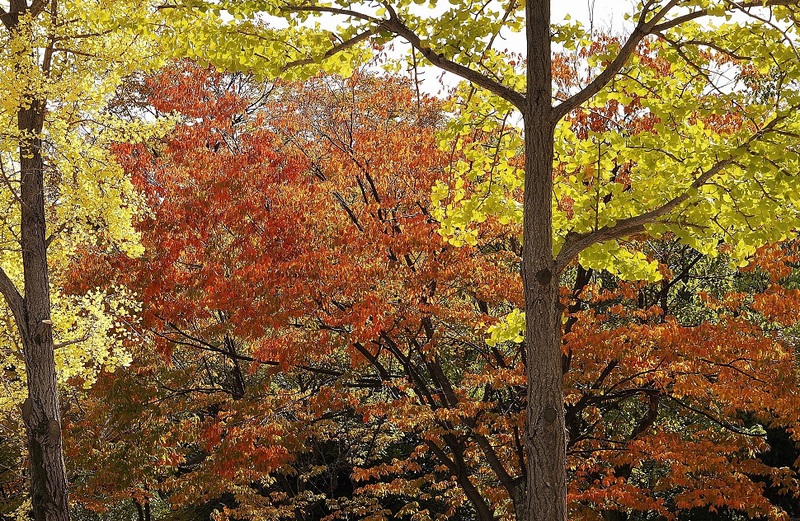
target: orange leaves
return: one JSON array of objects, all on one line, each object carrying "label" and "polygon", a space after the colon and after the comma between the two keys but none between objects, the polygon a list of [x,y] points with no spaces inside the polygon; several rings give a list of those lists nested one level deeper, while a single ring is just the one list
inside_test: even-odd
[{"label": "orange leaves", "polygon": [[776,285],[772,285],[766,292],[755,295],[751,308],[760,313],[768,320],[786,327],[796,324],[798,319],[798,311],[800,308],[800,290],[796,289],[789,289]]},{"label": "orange leaves", "polygon": [[793,244],[764,249],[756,259],[756,268],[739,273],[670,247],[669,243],[647,245],[658,254],[664,279],[659,285],[621,283],[601,276],[584,287],[578,296],[585,309],[572,312],[564,339],[571,362],[567,378],[567,423],[570,434],[570,462],[577,475],[569,494],[581,519],[593,519],[586,505],[597,510],[649,510],[671,519],[681,510],[713,511],[727,509],[772,519],[784,519],[783,507],[794,513],[791,498],[798,493],[797,468],[791,467],[796,449],[788,437],[798,423],[798,387],[794,352],[782,333],[773,333],[775,323],[790,325],[800,309],[796,290],[787,288],[785,276],[794,277]]},{"label": "orange leaves", "polygon": [[[145,298],[145,320],[169,363],[150,367],[173,411],[163,427],[181,432],[183,439],[171,446],[184,457],[186,469],[162,482],[174,504],[189,504],[236,492],[236,509],[230,503],[222,516],[292,518],[294,508],[312,508],[322,518],[343,515],[400,515],[394,497],[415,496],[421,512],[431,505],[455,514],[466,501],[453,477],[452,459],[486,477],[479,446],[453,442],[465,432],[477,432],[497,443],[497,458],[512,471],[519,455],[513,449],[522,414],[502,412],[523,378],[516,350],[484,344],[485,327],[507,302],[519,303],[518,257],[503,228],[487,222],[487,251],[449,246],[441,237],[429,210],[431,188],[446,166],[447,157],[437,146],[435,134],[441,119],[438,100],[417,97],[404,80],[357,74],[349,79],[318,77],[305,84],[256,85],[240,75],[222,75],[184,62],[166,70],[146,85],[154,108],[180,116],[176,130],[157,146],[119,147],[121,159],[150,203],[151,213],[140,225],[147,258],[121,271]],[[477,486],[496,502],[508,502],[507,492],[483,477]],[[333,492],[341,482],[351,492]]]},{"label": "orange leaves", "polygon": [[[147,418],[142,435],[168,470],[164,476],[137,470],[121,487],[158,486],[178,505],[232,496],[224,516],[293,519],[298,508],[320,518],[393,519],[405,509],[456,518],[469,509],[476,494],[494,508],[498,518],[512,519],[511,482],[524,478],[525,365],[524,350],[515,342],[486,343],[486,328],[521,303],[517,233],[489,218],[480,224],[477,246],[456,248],[442,240],[429,210],[431,189],[453,160],[437,148],[435,136],[441,117],[437,100],[417,97],[404,81],[357,74],[349,79],[318,77],[305,84],[256,85],[239,76],[225,76],[183,63],[149,84],[154,107],[182,113],[182,124],[158,146],[117,146],[117,153],[150,202],[152,212],[141,224],[147,258],[135,266],[108,259],[87,270],[95,280],[116,272],[145,298],[145,321],[162,348],[158,358],[146,344],[137,367],[126,375],[137,411],[109,386],[114,413],[91,407],[131,447],[137,445],[135,417]],[[604,510],[645,511],[673,519],[680,509],[732,509],[777,519],[769,486],[797,492],[797,473],[789,463],[766,463],[775,430],[790,432],[800,424],[794,352],[774,326],[792,326],[800,294],[787,283],[797,265],[794,246],[762,248],[749,272],[737,272],[664,236],[659,240],[636,237],[625,245],[659,262],[660,283],[624,282],[607,274],[573,268],[560,294],[565,311],[563,343],[571,500],[576,519],[596,519]],[[607,111],[575,112],[573,125],[586,132],[623,121],[632,133],[650,130],[634,96],[628,104],[614,99]],[[611,181],[619,191],[630,187],[630,165],[620,162]],[[666,66],[643,47],[639,58],[655,69]],[[140,446],[132,461],[146,469],[146,453]],[[589,186],[597,174],[579,164]],[[98,488],[115,486],[105,478],[92,481]],[[574,202],[564,197],[558,204],[567,213]],[[713,126],[737,124],[718,117]]]},{"label": "orange leaves", "polygon": [[795,241],[763,246],[756,253],[750,264],[743,269],[749,272],[759,270],[769,276],[771,282],[775,283],[790,276],[800,260],[798,253],[798,243]]}]

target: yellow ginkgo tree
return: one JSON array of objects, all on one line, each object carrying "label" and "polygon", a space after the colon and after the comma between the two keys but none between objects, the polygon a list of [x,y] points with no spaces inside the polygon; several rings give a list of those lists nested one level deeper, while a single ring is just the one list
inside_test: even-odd
[{"label": "yellow ginkgo tree", "polygon": [[[58,392],[59,384],[76,375],[88,385],[100,367],[115,368],[129,360],[120,343],[120,325],[115,317],[129,313],[133,299],[128,295],[96,292],[81,296],[67,295],[60,291],[69,259],[77,255],[82,245],[120,250],[135,256],[142,249],[130,222],[139,205],[132,186],[107,149],[110,143],[133,140],[152,133],[157,125],[141,123],[105,108],[124,77],[148,62],[149,39],[128,28],[147,7],[140,3],[109,0],[82,1],[66,0],[12,0],[0,3],[0,206],[0,289],[13,321],[15,331],[3,331],[8,344],[0,347],[0,358],[6,361],[4,408],[19,408],[27,437],[32,512],[36,520],[65,520],[69,518],[66,477],[61,445],[61,427]],[[24,374],[15,368],[25,366]]]}]

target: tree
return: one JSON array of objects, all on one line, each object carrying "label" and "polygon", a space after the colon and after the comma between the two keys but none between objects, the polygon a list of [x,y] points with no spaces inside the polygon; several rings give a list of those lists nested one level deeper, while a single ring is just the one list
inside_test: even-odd
[{"label": "tree", "polygon": [[[568,453],[575,476],[570,486],[570,499],[578,504],[577,513],[591,519],[590,507],[602,511],[613,519],[638,519],[638,510],[693,519],[701,513],[725,519],[724,513],[740,512],[753,519],[761,516],[780,518],[791,512],[797,491],[789,482],[798,474],[794,458],[781,457],[780,452],[794,450],[795,442],[775,443],[779,432],[793,430],[798,420],[794,404],[798,396],[793,346],[759,310],[758,302],[772,292],[763,284],[771,275],[785,285],[794,271],[783,262],[793,262],[778,249],[760,252],[759,262],[769,255],[775,263],[769,270],[731,270],[722,259],[710,259],[674,240],[648,241],[648,248],[659,261],[663,279],[654,285],[617,281],[607,275],[594,278],[582,296],[595,302],[571,313],[569,333],[565,336],[571,368],[566,376],[570,391],[567,398]],[[774,490],[765,493],[764,483]],[[779,504],[787,513],[775,510]]]},{"label": "tree", "polygon": [[[21,358],[26,372],[17,371],[18,362],[6,365],[14,389],[24,384],[28,394],[20,409],[27,436],[31,499],[34,519],[62,520],[69,519],[66,477],[63,464],[58,383],[70,377],[84,377],[86,384],[102,363],[111,368],[127,361],[117,342],[107,342],[106,334],[115,329],[112,299],[99,294],[68,298],[57,291],[66,261],[77,244],[88,241],[134,253],[140,250],[129,221],[136,206],[130,184],[104,150],[109,142],[144,134],[145,125],[133,125],[102,111],[119,81],[141,57],[146,40],[120,28],[120,19],[110,17],[107,6],[74,2],[11,0],[0,5],[0,18],[3,30],[0,40],[0,81],[3,101],[0,116],[4,131],[0,140],[0,171],[2,178],[3,221],[0,289],[17,331],[4,333],[14,339],[9,353],[4,345],[3,356],[18,357],[17,343],[21,344]],[[115,16],[133,15],[130,4],[114,3]]]},{"label": "tree", "polygon": [[[797,218],[791,179],[794,171],[797,93],[792,84],[798,73],[794,46],[797,3],[783,0],[740,2],[693,0],[646,1],[639,4],[631,34],[588,61],[589,74],[565,88],[553,83],[553,45],[591,50],[594,42],[578,23],[551,25],[549,0],[529,2],[455,6],[435,17],[420,16],[409,2],[371,4],[294,2],[207,3],[199,10],[175,9],[174,44],[216,63],[267,75],[319,63],[331,69],[350,67],[349,51],[368,37],[379,43],[400,37],[430,64],[459,76],[489,94],[486,103],[504,112],[511,106],[522,114],[525,157],[524,169],[522,282],[525,294],[525,334],[527,395],[526,456],[529,470],[526,480],[526,506],[518,511],[521,519],[565,519],[567,490],[561,344],[561,313],[558,300],[559,280],[567,266],[582,253],[584,264],[613,266],[613,253],[622,251],[618,241],[638,232],[658,236],[670,231],[704,251],[713,250],[721,239],[732,245],[739,259],[762,243],[784,238]],[[606,132],[597,143],[575,140],[564,117],[619,95],[638,101],[643,111],[654,115],[654,130],[630,139],[625,132]],[[553,217],[555,144],[566,143],[580,163],[560,185],[581,189],[577,174],[592,166],[607,195],[577,208],[574,221]],[[495,49],[500,31],[524,29],[528,43],[522,59]],[[631,165],[631,193],[615,191],[613,161],[603,161],[603,146]],[[345,23],[338,32],[321,34],[303,25],[312,15],[340,16]],[[257,11],[286,18],[290,28],[284,33],[261,26],[251,18]],[[697,121],[730,113],[741,124],[713,132]],[[212,23],[223,9],[233,15],[231,21]],[[212,51],[199,51],[200,43],[218,41]],[[739,81],[726,86],[729,71]],[[641,64],[660,64],[662,71]],[[781,227],[770,226],[775,222],[789,223]]]},{"label": "tree", "polygon": [[[403,82],[358,75],[346,80],[322,76],[302,85],[261,85],[240,74],[223,75],[184,62],[150,79],[144,89],[153,105],[186,121],[162,140],[143,145],[116,145],[117,155],[144,192],[152,210],[140,225],[147,254],[137,261],[83,247],[72,268],[73,290],[80,294],[97,284],[124,285],[143,295],[144,325],[153,332],[137,338],[131,370],[104,377],[67,419],[80,435],[69,443],[82,502],[96,509],[131,498],[144,507],[160,493],[185,509],[228,508],[228,516],[318,519],[326,515],[399,517],[417,515],[513,519],[524,505],[524,353],[517,311],[497,320],[522,302],[515,281],[520,247],[508,193],[487,193],[486,178],[515,187],[519,133],[474,92],[460,117],[473,122],[445,154],[435,150],[434,131],[444,123],[433,100],[418,99]],[[761,482],[794,495],[796,470],[770,468],[764,431],[781,432],[797,425],[797,401],[792,348],[764,319],[783,308],[772,305],[778,288],[791,284],[791,248],[761,251],[754,276],[735,269],[723,243],[720,259],[700,253],[667,233],[657,241],[641,235],[620,245],[617,272],[652,278],[651,263],[662,280],[628,282],[611,273],[571,265],[560,288],[565,316],[562,366],[569,391],[565,399],[571,511],[575,518],[665,515],[697,509],[721,509],[780,519],[779,496],[762,494]],[[578,113],[571,122],[578,139],[588,139],[592,117]],[[605,113],[609,127],[647,128],[642,113],[617,122]],[[580,184],[592,198],[606,199],[588,175]],[[762,285],[768,271],[777,287]],[[617,172],[618,184],[625,186],[625,170]],[[586,203],[573,192],[573,208]],[[452,175],[452,191],[440,181]],[[447,242],[434,231],[448,229]]]},{"label": "tree", "polygon": [[[504,493],[490,479],[471,480],[482,472],[475,445],[458,440],[469,426],[461,422],[483,406],[468,399],[484,367],[483,332],[471,324],[485,319],[492,298],[519,302],[514,255],[504,250],[482,254],[445,243],[428,211],[431,184],[440,176],[446,156],[435,148],[434,131],[441,121],[436,101],[416,97],[403,80],[358,75],[346,81],[325,76],[303,85],[259,86],[241,75],[220,75],[184,63],[151,79],[147,91],[154,106],[168,113],[176,110],[189,121],[151,151],[143,145],[118,147],[119,157],[140,184],[154,211],[141,226],[146,255],[137,263],[85,254],[74,270],[95,272],[84,281],[91,286],[113,275],[144,297],[144,324],[153,330],[161,353],[173,368],[144,352],[129,372],[102,381],[89,419],[80,419],[79,430],[98,432],[80,441],[88,444],[112,435],[104,426],[114,425],[113,436],[133,437],[125,462],[127,476],[138,476],[149,490],[163,490],[177,503],[219,499],[235,514],[314,519],[319,511],[334,515],[410,511],[403,503],[424,494],[437,512],[463,512],[470,502],[486,510],[490,496]],[[142,436],[162,436],[165,427],[186,459],[175,479],[168,478],[173,462],[160,469],[136,464],[143,449]],[[117,453],[83,445],[74,455],[104,455],[87,463],[86,493],[123,484],[106,471]],[[190,440],[186,425],[199,420],[202,436]],[[459,397],[431,392],[444,384]],[[156,411],[174,410],[169,419],[158,419]],[[447,490],[451,500],[437,499],[435,490]],[[137,393],[121,393],[126,381]],[[395,454],[396,463],[385,461],[385,453]],[[495,230],[486,242],[501,240]]]}]

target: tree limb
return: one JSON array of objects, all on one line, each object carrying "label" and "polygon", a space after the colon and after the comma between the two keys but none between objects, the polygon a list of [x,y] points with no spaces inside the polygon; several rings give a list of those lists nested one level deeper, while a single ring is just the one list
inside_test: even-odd
[{"label": "tree limb", "polygon": [[482,451],[490,467],[508,493],[515,505],[523,501],[521,492],[523,483],[521,476],[515,477],[511,476],[508,472],[488,439],[476,431],[477,423],[475,419],[465,419],[465,422],[472,430],[470,434]]},{"label": "tree limb", "polygon": [[17,324],[17,327],[21,330],[25,328],[24,300],[13,282],[7,274],[4,269],[0,267],[0,292],[3,296],[8,306],[11,310]]},{"label": "tree limb", "polygon": [[[681,193],[660,206],[644,213],[619,220],[612,226],[605,226],[590,232],[582,233],[568,232],[565,242],[555,260],[556,273],[560,273],[581,251],[596,243],[620,238],[645,231],[644,226],[653,222],[658,218],[668,213],[689,199],[689,190],[699,188],[724,169],[736,162],[733,152],[729,157],[718,162],[701,174]],[[750,145],[774,129],[775,125],[788,116],[777,116],[761,129],[753,134],[747,141],[732,151],[745,151],[749,149]]]},{"label": "tree limb", "polygon": [[553,108],[552,115],[554,121],[558,121],[565,115],[593,97],[607,84],[611,81],[622,68],[631,56],[642,39],[653,31],[659,21],[663,19],[670,10],[678,4],[680,0],[670,0],[670,2],[658,11],[649,21],[645,22],[644,18],[649,9],[644,10],[635,28],[614,59],[599,75],[580,91]]},{"label": "tree limb", "polygon": [[[346,49],[354,46],[379,32],[377,28],[372,28],[357,35],[352,38],[335,45],[320,57],[316,58],[308,58],[296,60],[289,62],[283,66],[282,71],[286,71],[291,68],[315,63],[321,59],[323,60],[332,56]],[[266,59],[270,59],[267,57],[256,53],[256,56]]]},{"label": "tree limb", "polygon": [[34,0],[28,9],[31,14],[34,18],[40,14],[44,10],[47,0]]},{"label": "tree limb", "polygon": [[[167,324],[174,332],[190,341],[191,342],[183,342],[165,334],[153,331],[158,336],[170,342],[220,354],[233,360],[237,360],[251,362],[269,366],[277,367],[281,366],[281,362],[262,359],[236,353],[232,353],[218,345],[215,345],[193,335],[179,328],[173,322],[167,322]],[[340,377],[344,375],[344,372],[300,364],[288,364],[292,367],[314,373],[330,376]]]},{"label": "tree limb", "polygon": [[419,37],[398,18],[394,17],[382,22],[382,27],[407,41],[429,61],[434,65],[444,70],[452,73],[476,85],[481,87],[510,102],[519,110],[524,112],[527,101],[524,95],[483,74],[449,59],[443,55],[426,46]]},{"label": "tree limb", "polygon": [[53,349],[60,349],[68,346],[73,345],[84,342],[90,338],[90,333],[86,333],[86,334],[79,338],[68,341],[53,344]]},{"label": "tree limb", "polygon": [[0,21],[6,29],[10,31],[16,26],[16,21],[15,16],[10,13],[6,11],[0,6]]},{"label": "tree limb", "polygon": [[[737,10],[744,12],[747,9],[755,7],[795,6],[798,0],[766,0],[750,0],[752,1],[738,2],[730,1],[726,2]],[[673,19],[657,25],[652,28],[653,32],[660,32],[672,28],[689,21],[709,15],[709,9],[701,9],[679,16]]]},{"label": "tree limb", "polygon": [[[649,21],[645,22],[645,16],[649,11],[646,7],[642,12],[638,24],[615,58],[599,75],[580,91],[552,109],[554,121],[558,121],[568,113],[590,99],[612,80],[615,75],[620,71],[643,38],[648,35],[662,32],[686,22],[709,15],[709,9],[701,9],[679,16],[659,24],[672,8],[679,4],[681,0],[670,0],[670,2],[658,11]],[[745,12],[747,8],[796,5],[798,0],[752,0],[744,2],[726,2],[735,10]]]}]

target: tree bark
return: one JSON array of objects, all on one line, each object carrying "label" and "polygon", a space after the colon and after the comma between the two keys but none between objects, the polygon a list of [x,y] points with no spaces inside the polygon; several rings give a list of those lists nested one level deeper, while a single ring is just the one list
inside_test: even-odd
[{"label": "tree bark", "polygon": [[[38,521],[69,521],[66,474],[62,453],[61,422],[58,398],[50,306],[50,291],[47,255],[44,180],[44,168],[41,137],[46,107],[45,102],[36,92],[29,91],[17,112],[17,127],[20,133],[19,151],[21,220],[20,229],[24,287],[21,295],[5,272],[0,273],[0,289],[13,313],[22,341],[27,377],[28,396],[22,406],[22,416],[26,430],[29,451],[30,489],[33,517]],[[2,22],[11,35],[19,32],[19,18],[28,11],[34,16],[42,11],[41,1],[29,7],[24,0],[12,0]],[[26,56],[20,53],[20,59],[34,60],[34,56]]]},{"label": "tree bark", "polygon": [[44,177],[40,135],[43,123],[44,103],[34,98],[28,107],[18,112],[18,128],[27,135],[20,144],[21,206],[21,239],[24,281],[24,324],[18,324],[23,342],[23,353],[26,365],[28,393],[22,412],[28,440],[32,507],[36,521],[65,521],[69,519],[66,475],[62,453],[61,426],[50,310],[50,291],[47,261],[46,225],[44,203]]},{"label": "tree bark", "polygon": [[566,521],[566,443],[564,419],[562,361],[560,336],[559,279],[553,256],[552,225],[552,176],[554,125],[551,92],[550,0],[529,0],[526,5],[527,33],[527,103],[523,112],[525,145],[525,171],[522,275],[524,287],[526,323],[525,335],[527,390],[526,415],[527,419],[525,444],[528,473],[526,477],[526,506],[522,521]]}]

